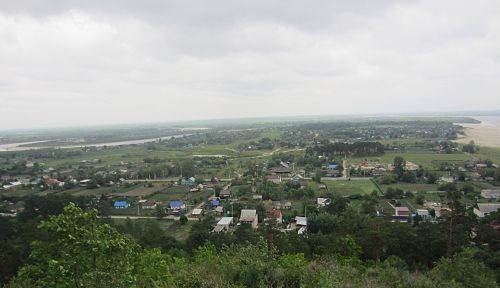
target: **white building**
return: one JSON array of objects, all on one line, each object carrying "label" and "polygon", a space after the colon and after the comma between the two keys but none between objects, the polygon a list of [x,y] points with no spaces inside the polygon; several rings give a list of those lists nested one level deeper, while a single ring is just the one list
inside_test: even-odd
[{"label": "white building", "polygon": [[203,214],[203,209],[199,208],[196,208],[195,210],[194,208],[191,214],[192,217],[201,217]]},{"label": "white building", "polygon": [[233,223],[233,217],[223,217],[217,224],[213,230],[212,231],[212,232],[216,232],[227,231]]},{"label": "white building", "polygon": [[302,234],[306,232],[307,228],[307,217],[304,217],[296,216],[295,219],[296,228],[298,228],[298,234]]}]

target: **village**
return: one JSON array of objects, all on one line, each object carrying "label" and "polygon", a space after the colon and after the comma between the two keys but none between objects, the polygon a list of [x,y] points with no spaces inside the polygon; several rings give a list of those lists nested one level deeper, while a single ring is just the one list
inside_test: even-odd
[{"label": "village", "polygon": [[[287,161],[291,156],[278,154],[260,164],[256,162],[238,177],[219,178],[215,176],[208,178],[195,177],[195,170],[201,167],[204,159],[176,164],[166,164],[168,170],[185,170],[191,177],[160,177],[147,175],[133,164],[122,161],[112,166],[105,164],[102,159],[80,160],[77,169],[64,166],[58,169],[46,168],[45,164],[26,159],[20,160],[21,170],[29,171],[30,175],[2,175],[2,200],[0,207],[2,215],[14,216],[23,210],[22,201],[14,202],[16,195],[66,193],[95,197],[92,201],[102,216],[118,219],[134,218],[159,219],[166,221],[195,221],[208,215],[218,222],[211,228],[214,233],[233,231],[240,223],[248,223],[255,229],[262,223],[274,221],[282,231],[296,231],[301,234],[307,231],[307,212],[316,214],[327,209],[333,199],[345,198],[351,207],[362,207],[367,213],[393,221],[425,221],[436,222],[443,213],[449,213],[450,209],[443,198],[446,192],[440,188],[461,183],[464,200],[478,218],[482,218],[500,208],[500,188],[495,188],[496,179],[493,171],[498,171],[498,165],[489,160],[464,160],[442,161],[433,164],[440,173],[427,173],[421,164],[405,160],[402,169],[405,175],[411,175],[410,179],[394,180],[396,163],[385,157],[337,158],[330,162],[325,154],[316,156],[317,160],[312,161],[318,168],[311,169],[309,163]],[[442,146],[436,146],[426,152],[430,155],[446,155]],[[216,158],[206,158],[206,162],[213,166],[213,162],[226,164],[228,160]],[[454,151],[455,155],[464,155],[460,152]],[[157,161],[145,159],[144,163]]]}]

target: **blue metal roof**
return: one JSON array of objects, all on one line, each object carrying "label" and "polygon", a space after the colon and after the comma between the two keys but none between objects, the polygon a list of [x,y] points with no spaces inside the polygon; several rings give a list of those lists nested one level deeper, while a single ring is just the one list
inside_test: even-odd
[{"label": "blue metal roof", "polygon": [[219,206],[220,205],[220,201],[215,199],[214,199],[210,201],[212,206]]},{"label": "blue metal roof", "polygon": [[337,165],[335,164],[329,164],[328,167],[328,169],[336,169],[337,167]]},{"label": "blue metal roof", "polygon": [[127,207],[128,205],[129,204],[125,201],[117,201],[114,203],[114,207]]},{"label": "blue metal roof", "polygon": [[171,201],[170,203],[170,207],[180,207],[184,205],[184,202],[182,201]]}]

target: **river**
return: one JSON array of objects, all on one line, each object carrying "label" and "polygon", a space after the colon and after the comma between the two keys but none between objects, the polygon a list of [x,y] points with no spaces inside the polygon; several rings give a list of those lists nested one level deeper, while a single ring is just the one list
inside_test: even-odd
[{"label": "river", "polygon": [[194,135],[192,134],[180,134],[176,135],[172,135],[154,138],[141,139],[135,140],[119,141],[103,143],[87,144],[80,144],[78,145],[72,144],[56,146],[38,146],[34,147],[24,146],[25,145],[35,144],[40,143],[49,142],[50,140],[27,142],[0,144],[0,152],[15,151],[23,151],[41,149],[47,148],[66,149],[70,148],[91,147],[116,146],[126,145],[141,144],[157,141],[159,139],[163,140],[167,139],[176,138],[181,138],[187,136]]},{"label": "river", "polygon": [[488,125],[489,126],[493,126],[499,128],[500,128],[500,116],[475,116],[471,117],[482,122],[482,124]]}]

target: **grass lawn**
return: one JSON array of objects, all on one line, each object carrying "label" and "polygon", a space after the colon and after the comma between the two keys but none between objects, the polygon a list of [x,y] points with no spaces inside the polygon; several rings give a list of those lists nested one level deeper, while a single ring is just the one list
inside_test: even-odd
[{"label": "grass lawn", "polygon": [[438,185],[436,184],[423,184],[403,183],[396,183],[398,184],[384,185],[380,185],[381,188],[385,191],[390,187],[394,188],[398,188],[401,189],[406,192],[407,191],[417,192],[424,191],[424,192],[429,191],[437,191],[438,189]]},{"label": "grass lawn", "polygon": [[357,180],[355,181],[341,180],[339,181],[325,181],[321,182],[327,186],[328,192],[331,192],[339,194],[342,196],[348,196],[356,194],[370,194],[373,190],[377,190],[374,184],[369,180]]},{"label": "grass lawn", "polygon": [[179,221],[174,221],[176,222],[171,222],[171,224],[166,230],[166,234],[173,237],[177,240],[180,241],[184,241],[186,240],[188,236],[192,226],[195,222],[196,221],[188,221],[185,225],[181,225]]}]

